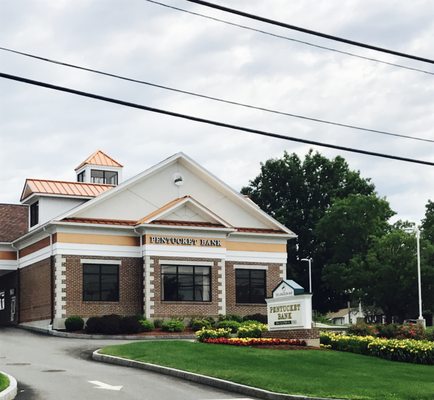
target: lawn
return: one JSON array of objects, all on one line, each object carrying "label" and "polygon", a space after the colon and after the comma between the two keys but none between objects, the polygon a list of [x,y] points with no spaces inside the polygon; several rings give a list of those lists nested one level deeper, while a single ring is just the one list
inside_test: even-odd
[{"label": "lawn", "polygon": [[4,375],[0,373],[0,392],[7,388],[9,385],[9,379]]},{"label": "lawn", "polygon": [[281,393],[363,400],[382,399],[405,400],[434,399],[434,366],[429,366],[395,362],[355,354],[326,350],[284,350],[251,348],[180,341],[155,341],[153,342],[137,342],[124,345],[109,346],[103,349],[103,353],[161,365],[220,378]]}]

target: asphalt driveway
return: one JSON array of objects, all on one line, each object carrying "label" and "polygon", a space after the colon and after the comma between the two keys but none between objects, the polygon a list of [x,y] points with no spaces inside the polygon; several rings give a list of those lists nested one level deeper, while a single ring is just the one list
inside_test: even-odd
[{"label": "asphalt driveway", "polygon": [[149,400],[194,400],[245,399],[238,395],[155,373],[99,363],[91,360],[91,354],[95,349],[123,341],[58,338],[30,332],[14,328],[0,328],[0,369],[14,376],[18,382],[18,400],[88,400],[132,399]]}]

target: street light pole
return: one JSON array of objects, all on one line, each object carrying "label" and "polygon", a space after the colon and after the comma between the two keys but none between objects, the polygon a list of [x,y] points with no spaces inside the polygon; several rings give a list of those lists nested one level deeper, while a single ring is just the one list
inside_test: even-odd
[{"label": "street light pole", "polygon": [[418,322],[425,327],[425,319],[423,318],[422,311],[422,303],[421,282],[421,272],[420,251],[420,231],[418,227],[416,225],[415,229],[416,233],[417,249],[417,262],[418,284],[418,295],[419,313]]},{"label": "street light pole", "polygon": [[302,261],[306,261],[308,262],[309,274],[309,293],[312,293],[312,273],[311,268],[312,258],[304,258],[300,260]]}]

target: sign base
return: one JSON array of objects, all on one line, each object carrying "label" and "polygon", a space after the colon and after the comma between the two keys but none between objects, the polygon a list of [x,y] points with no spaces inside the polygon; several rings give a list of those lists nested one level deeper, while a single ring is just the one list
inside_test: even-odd
[{"label": "sign base", "polygon": [[267,338],[297,339],[306,341],[308,347],[320,347],[320,331],[316,328],[311,329],[298,329],[284,330],[263,332],[262,337]]}]

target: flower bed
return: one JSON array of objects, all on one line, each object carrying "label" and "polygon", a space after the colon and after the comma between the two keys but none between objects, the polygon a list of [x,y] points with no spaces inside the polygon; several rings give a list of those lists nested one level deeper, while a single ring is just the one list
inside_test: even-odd
[{"label": "flower bed", "polygon": [[324,346],[335,350],[344,351],[373,356],[395,361],[407,362],[421,364],[434,364],[434,343],[430,341],[409,339],[394,339],[376,338],[372,336],[355,336],[332,333],[321,333],[321,342]]},{"label": "flower bed", "polygon": [[306,346],[306,342],[304,340],[292,339],[265,338],[264,338],[211,338],[202,340],[204,343],[217,344],[222,344],[238,346],[279,346],[283,345],[288,346]]}]

